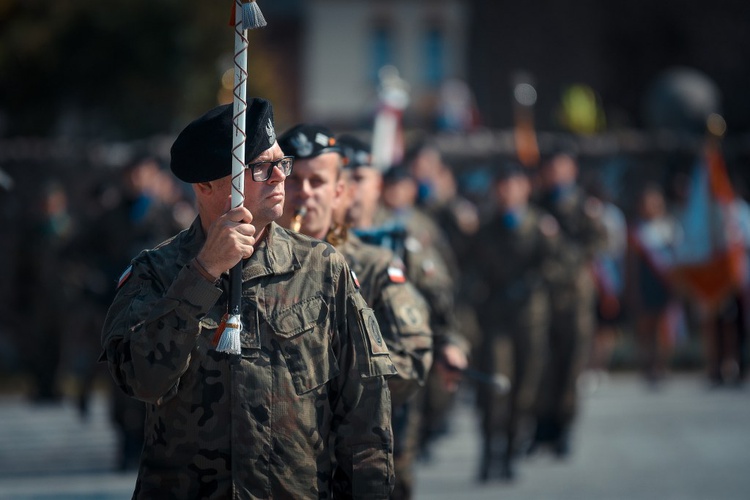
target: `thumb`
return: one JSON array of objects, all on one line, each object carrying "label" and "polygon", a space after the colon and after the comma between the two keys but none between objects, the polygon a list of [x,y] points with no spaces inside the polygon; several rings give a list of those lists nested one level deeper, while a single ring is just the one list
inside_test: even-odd
[{"label": "thumb", "polygon": [[231,204],[231,195],[230,195],[228,196],[227,196],[224,207],[223,213],[226,213],[230,211],[232,207]]}]

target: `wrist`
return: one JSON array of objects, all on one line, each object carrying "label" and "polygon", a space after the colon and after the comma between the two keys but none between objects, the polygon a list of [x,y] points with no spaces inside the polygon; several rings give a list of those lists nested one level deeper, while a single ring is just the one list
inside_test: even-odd
[{"label": "wrist", "polygon": [[210,282],[216,284],[219,280],[221,278],[214,275],[208,271],[204,263],[196,256],[193,260],[194,267],[203,278]]}]

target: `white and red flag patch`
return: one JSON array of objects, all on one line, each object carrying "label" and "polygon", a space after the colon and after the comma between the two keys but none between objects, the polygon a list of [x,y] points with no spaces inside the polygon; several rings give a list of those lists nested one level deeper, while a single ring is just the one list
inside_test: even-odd
[{"label": "white and red flag patch", "polygon": [[398,283],[402,283],[406,282],[406,277],[404,273],[403,269],[395,266],[389,266],[387,270],[388,275],[391,282]]}]

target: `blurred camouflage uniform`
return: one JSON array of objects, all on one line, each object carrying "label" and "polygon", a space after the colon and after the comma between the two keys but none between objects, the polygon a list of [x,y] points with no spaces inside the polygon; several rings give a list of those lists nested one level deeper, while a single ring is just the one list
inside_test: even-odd
[{"label": "blurred camouflage uniform", "polygon": [[575,417],[577,404],[576,384],[578,376],[585,367],[595,327],[595,302],[596,294],[591,265],[595,256],[606,244],[606,231],[602,221],[602,203],[597,199],[586,195],[580,187],[572,185],[560,190],[548,193],[540,198],[541,207],[549,212],[558,221],[561,231],[561,242],[555,269],[551,275],[550,298],[551,314],[548,338],[550,355],[546,365],[537,402],[537,443],[551,443],[556,453],[562,456],[568,453],[570,427]]},{"label": "blurred camouflage uniform", "polygon": [[428,305],[413,285],[407,281],[402,261],[388,249],[364,243],[351,232],[345,242],[338,247],[359,278],[362,287],[360,291],[368,304],[374,309],[380,327],[399,375],[390,378],[388,382],[393,401],[392,416],[394,438],[395,486],[391,499],[410,498],[413,482],[413,464],[416,457],[416,439],[419,421],[417,412],[413,410],[415,403],[412,398],[425,384],[432,365],[432,333],[429,323],[430,318]]},{"label": "blurred camouflage uniform", "polygon": [[[442,348],[448,343],[458,344],[466,353],[469,348],[467,343],[458,333],[454,307],[454,284],[449,267],[437,248],[450,249],[447,245],[436,245],[435,240],[440,237],[435,225],[427,215],[417,209],[400,212],[392,212],[384,208],[376,216],[376,221],[395,230],[395,244],[406,267],[407,277],[424,298],[429,307],[430,325],[433,332],[433,343],[436,363]],[[409,404],[394,413],[394,431],[396,435],[396,450],[395,455],[397,483],[392,499],[407,499],[412,497],[413,483],[413,466],[419,453],[425,453],[434,438],[445,429],[448,411],[453,401],[454,394],[446,391],[440,378],[434,370],[429,371],[425,386]]]},{"label": "blurred camouflage uniform", "polygon": [[398,375],[389,378],[388,383],[394,408],[404,404],[423,386],[432,364],[432,334],[429,324],[429,312],[427,304],[412,284],[407,281],[403,263],[390,250],[363,242],[353,233],[347,232],[345,241],[335,245],[338,251],[342,253],[351,269],[355,272],[361,287],[360,292],[365,301],[374,311],[382,334],[388,347],[391,359],[398,370]]},{"label": "blurred camouflage uniform", "polygon": [[559,228],[554,218],[534,207],[527,206],[512,217],[499,213],[481,227],[473,241],[476,254],[473,261],[478,286],[474,293],[477,313],[482,333],[482,341],[476,350],[478,370],[488,374],[504,374],[511,382],[510,394],[499,394],[488,384],[479,385],[477,401],[482,416],[483,450],[480,479],[487,480],[495,458],[501,458],[502,476],[509,479],[513,476],[512,461],[520,443],[526,438],[523,427],[533,416],[533,409],[546,354],[546,337],[549,319],[549,304],[547,290],[547,281],[558,244]]},{"label": "blurred camouflage uniform", "polygon": [[[88,318],[81,314],[80,321],[90,327],[80,332],[89,339],[80,341],[93,362],[97,357],[88,352],[101,345],[99,337],[107,310],[114,299],[117,280],[132,258],[144,250],[151,248],[183,229],[174,218],[172,208],[144,189],[133,186],[129,177],[138,168],[150,168],[149,160],[137,160],[120,172],[110,183],[118,182],[116,186],[103,185],[96,188],[100,211],[80,234],[75,253],[81,269],[81,286],[79,292],[78,302],[87,306]],[[146,409],[142,402],[132,398],[113,387],[111,394],[111,416],[119,437],[118,468],[122,470],[136,469],[143,444]],[[84,416],[87,410],[88,402],[96,373],[92,364],[85,374],[79,404]],[[88,347],[92,341],[97,345]]]},{"label": "blurred camouflage uniform", "polygon": [[155,250],[142,253],[136,259],[109,312],[103,333],[103,344],[112,375],[125,392],[148,403],[145,445],[134,498],[387,498],[393,485],[392,440],[389,393],[384,377],[396,373],[372,310],[365,305],[344,259],[330,245],[270,224],[266,236],[243,266],[243,308],[242,355],[216,352],[213,341],[227,307],[226,278],[214,287],[193,266],[192,261],[206,239],[198,219],[191,227]]}]

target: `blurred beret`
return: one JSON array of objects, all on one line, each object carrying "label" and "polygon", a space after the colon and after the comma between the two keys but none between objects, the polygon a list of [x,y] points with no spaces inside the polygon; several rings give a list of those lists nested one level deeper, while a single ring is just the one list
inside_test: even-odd
[{"label": "blurred beret", "polygon": [[506,161],[497,166],[494,173],[494,178],[497,183],[517,176],[527,176],[527,168],[520,164],[514,161]]},{"label": "blurred beret", "polygon": [[[171,170],[177,178],[188,183],[209,182],[232,174],[232,151],[234,130],[233,121],[233,106],[229,104],[217,107],[192,122],[180,132],[171,149]],[[275,143],[276,137],[274,126],[272,105],[267,99],[253,98],[248,103],[246,115],[246,128],[245,159],[246,163],[251,162]]]},{"label": "blurred beret", "polygon": [[338,137],[338,144],[346,160],[345,168],[356,168],[362,166],[372,166],[371,157],[371,151],[369,145],[363,141],[352,135],[343,135]]},{"label": "blurred beret", "polygon": [[328,129],[320,125],[312,124],[299,124],[280,135],[278,142],[284,154],[294,156],[296,160],[311,158],[318,156],[322,154],[332,152],[341,153],[341,149],[337,146],[337,141],[332,132]]},{"label": "blurred beret", "polygon": [[413,179],[413,178],[408,168],[405,164],[402,163],[391,166],[383,175],[383,182],[389,184],[395,183],[407,179]]},{"label": "blurred beret", "polygon": [[576,143],[572,140],[568,138],[558,138],[544,150],[541,153],[540,166],[543,168],[549,165],[550,160],[558,156],[565,155],[577,161],[579,156],[579,149]]}]

